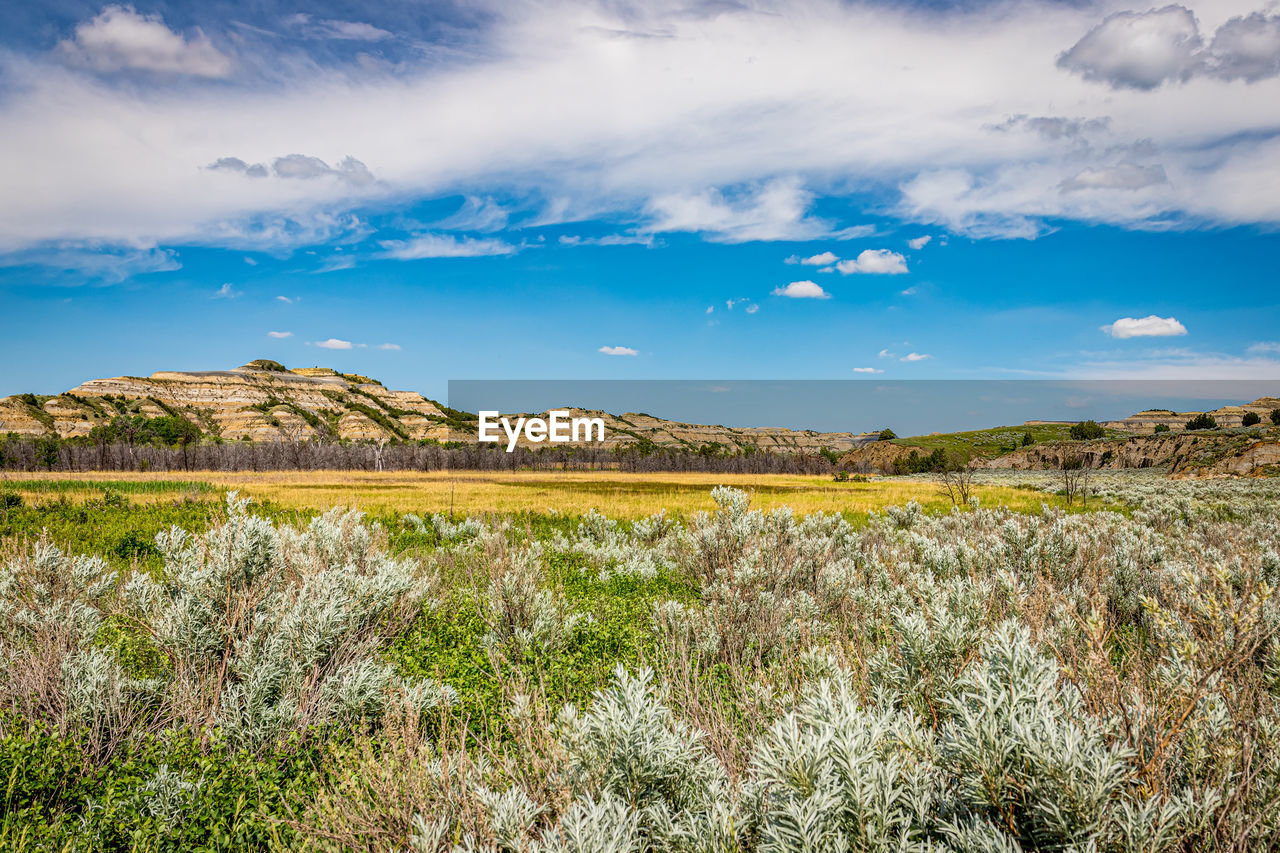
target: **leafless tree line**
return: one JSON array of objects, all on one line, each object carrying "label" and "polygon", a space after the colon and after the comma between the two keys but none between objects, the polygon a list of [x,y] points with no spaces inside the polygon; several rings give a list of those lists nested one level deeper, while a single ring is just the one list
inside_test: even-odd
[{"label": "leafless tree line", "polygon": [[43,440],[0,440],[0,470],[36,472],[119,471],[243,471],[300,470],[402,471],[463,470],[579,470],[612,469],[636,472],[662,471],[667,472],[828,474],[836,468],[828,459],[817,455],[760,452],[740,455],[711,455],[662,447],[644,454],[634,449],[549,447],[537,449],[517,448],[511,453],[488,446],[468,445],[457,447],[403,443],[398,444],[293,442],[194,444],[181,448],[118,443],[97,445]]}]

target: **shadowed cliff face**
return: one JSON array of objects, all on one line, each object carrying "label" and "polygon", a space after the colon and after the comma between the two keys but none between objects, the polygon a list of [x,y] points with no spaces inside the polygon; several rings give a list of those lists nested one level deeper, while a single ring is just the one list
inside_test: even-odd
[{"label": "shadowed cliff face", "polygon": [[[225,440],[285,441],[314,439],[477,441],[477,419],[412,392],[388,390],[375,380],[326,368],[287,369],[270,362],[256,362],[229,371],[157,372],[148,377],[120,377],[92,380],[57,396],[18,395],[0,400],[0,431],[29,435],[87,436],[92,428],[125,414],[152,417],[177,414]],[[571,415],[603,418],[606,429],[605,447],[647,444],[695,451],[707,445],[721,445],[731,453],[750,449],[789,453],[816,453],[825,448],[843,452],[869,440],[872,436],[847,433],[823,433],[766,427],[739,428],[672,422],[644,414],[611,415],[566,406]]]}]

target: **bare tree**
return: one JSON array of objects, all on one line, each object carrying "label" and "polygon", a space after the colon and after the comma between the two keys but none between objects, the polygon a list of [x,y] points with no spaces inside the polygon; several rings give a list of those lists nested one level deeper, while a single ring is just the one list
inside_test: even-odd
[{"label": "bare tree", "polygon": [[1070,507],[1077,496],[1081,498],[1083,506],[1087,509],[1087,504],[1091,466],[1082,456],[1077,455],[1064,458],[1060,476],[1067,502]]},{"label": "bare tree", "polygon": [[968,506],[973,489],[976,468],[972,460],[953,455],[949,457],[946,463],[939,472],[943,487],[941,491],[950,499],[955,506]]}]

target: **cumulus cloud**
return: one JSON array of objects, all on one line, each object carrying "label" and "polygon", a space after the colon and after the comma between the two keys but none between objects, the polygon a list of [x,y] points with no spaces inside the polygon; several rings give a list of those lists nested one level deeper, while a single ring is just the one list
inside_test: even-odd
[{"label": "cumulus cloud", "polygon": [[932,235],[924,235],[919,237],[908,240],[908,247],[914,250],[920,250],[930,243],[932,239]]},{"label": "cumulus cloud", "polygon": [[908,272],[905,256],[887,249],[863,250],[855,259],[842,260],[836,264],[836,269],[843,274],[902,274]]},{"label": "cumulus cloud", "polygon": [[812,281],[804,280],[789,283],[784,287],[775,288],[772,292],[773,295],[794,298],[829,299],[830,295],[819,285]]},{"label": "cumulus cloud", "polygon": [[106,73],[132,69],[215,78],[228,76],[232,70],[232,60],[217,49],[198,28],[190,40],[169,29],[159,15],[141,15],[129,6],[108,5],[99,15],[76,26],[73,38],[59,43],[57,51],[69,63]]},{"label": "cumulus cloud", "polygon": [[1250,83],[1280,75],[1280,16],[1268,16],[1256,12],[1245,17],[1232,18],[1217,30],[1208,50],[1208,72],[1224,79],[1243,79]]},{"label": "cumulus cloud", "polygon": [[873,374],[884,373],[884,370],[872,367],[856,367],[851,369],[853,373]]},{"label": "cumulus cloud", "polygon": [[324,349],[337,350],[351,350],[353,347],[353,343],[349,341],[333,338],[324,340],[313,342],[314,346]]},{"label": "cumulus cloud", "polygon": [[242,293],[233,289],[232,283],[225,283],[213,294],[212,299],[233,299],[239,297]]},{"label": "cumulus cloud", "polygon": [[1187,328],[1174,317],[1163,318],[1156,315],[1150,315],[1144,318],[1120,318],[1110,324],[1100,327],[1102,331],[1114,338],[1123,339],[1137,337],[1181,336],[1187,334]]},{"label": "cumulus cloud", "polygon": [[632,348],[624,346],[603,346],[598,349],[598,352],[612,356],[638,356],[638,351]]},{"label": "cumulus cloud", "polygon": [[916,362],[928,359],[932,357],[931,355],[914,352],[911,352],[898,359],[902,362]]},{"label": "cumulus cloud", "polygon": [[1194,76],[1207,76],[1225,80],[1241,79],[1251,83],[1280,74],[1280,16],[1268,16],[1260,12],[1232,18],[1218,28],[1206,48],[1194,12],[1178,4],[1142,12],[1121,12],[1108,17],[1058,58],[1059,66],[1094,81],[1104,82],[1115,88],[1151,90],[1166,82],[1184,81]]},{"label": "cumulus cloud", "polygon": [[1132,163],[1123,163],[1117,166],[1094,169],[1088,168],[1059,184],[1063,192],[1071,192],[1090,189],[1105,189],[1136,190],[1169,182],[1165,170],[1162,165],[1143,166]]},{"label": "cumulus cloud", "polygon": [[1168,80],[1185,79],[1194,71],[1202,41],[1194,14],[1184,6],[1172,5],[1144,12],[1120,12],[1107,17],[1058,58],[1059,67],[1081,74],[1085,79],[1107,83],[1117,88],[1152,89]]},{"label": "cumulus cloud", "polygon": [[286,339],[292,337],[293,333],[289,331],[268,331],[268,336],[275,339]]},{"label": "cumulus cloud", "polygon": [[494,238],[474,238],[437,234],[424,234],[405,241],[385,241],[380,244],[385,251],[385,257],[401,260],[411,260],[431,258],[458,258],[513,255],[521,248],[501,240]]}]

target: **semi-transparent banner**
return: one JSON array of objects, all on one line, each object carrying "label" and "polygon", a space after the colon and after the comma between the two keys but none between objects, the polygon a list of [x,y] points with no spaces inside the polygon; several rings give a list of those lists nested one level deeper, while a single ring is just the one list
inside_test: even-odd
[{"label": "semi-transparent banner", "polygon": [[795,430],[862,433],[888,428],[903,436],[1017,425],[1030,421],[1077,422],[1084,420],[1117,421],[1142,411],[1199,412],[1249,404],[1264,398],[1280,398],[1280,380],[1268,380],[638,380],[449,380],[447,405],[466,412],[535,413],[569,409],[595,410],[615,415],[640,413],[675,422],[746,428],[780,427]]}]

